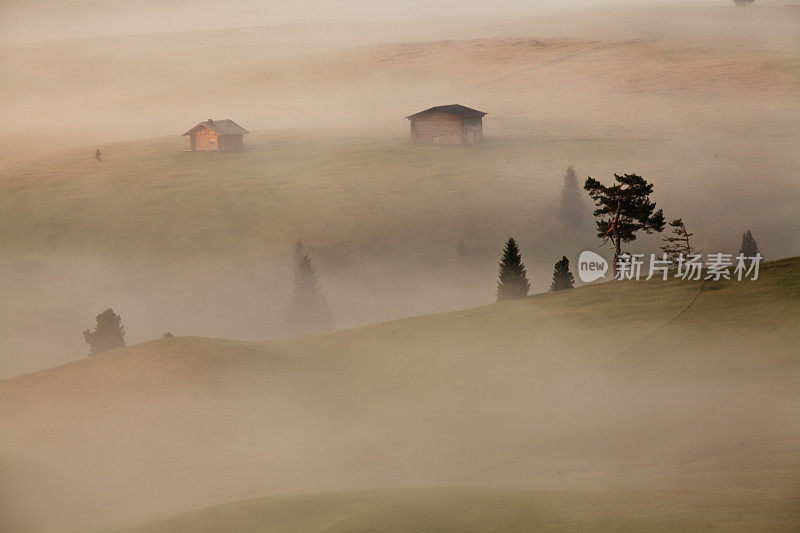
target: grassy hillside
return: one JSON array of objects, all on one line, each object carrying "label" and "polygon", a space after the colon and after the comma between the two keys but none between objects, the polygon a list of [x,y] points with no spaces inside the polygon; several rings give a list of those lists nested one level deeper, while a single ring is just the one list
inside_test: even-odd
[{"label": "grassy hillside", "polygon": [[[573,248],[595,242],[591,230],[569,233],[555,216],[565,166],[573,164],[581,177],[591,175],[606,180],[614,171],[637,171],[655,183],[654,197],[670,216],[680,214],[704,226],[698,245],[738,246],[739,230],[717,241],[732,220],[758,220],[760,200],[770,203],[771,224],[758,225],[760,242],[776,254],[793,252],[798,246],[791,207],[798,194],[796,181],[789,178],[795,161],[791,143],[775,142],[757,152],[740,150],[740,142],[691,141],[673,138],[645,137],[582,138],[567,135],[491,136],[487,144],[476,147],[411,146],[403,136],[330,138],[293,133],[267,133],[247,136],[248,151],[236,154],[190,153],[185,138],[173,137],[103,146],[104,162],[95,164],[91,150],[76,150],[7,167],[0,182],[0,247],[19,253],[43,250],[127,257],[144,254],[157,258],[209,253],[256,255],[264,251],[285,253],[299,237],[334,261],[366,253],[402,256],[417,262],[434,249],[451,256],[460,237],[471,248],[494,257],[500,239],[509,232],[522,233],[518,239],[544,253],[557,254],[567,240]],[[763,173],[770,178],[762,188],[746,184],[746,177]],[[542,236],[555,229],[566,236],[558,240]],[[399,118],[398,131],[408,126]],[[739,199],[746,190],[748,201]]]},{"label": "grassy hillside", "polygon": [[[72,361],[86,353],[81,333],[99,310],[112,306],[124,317],[132,344],[164,333],[248,339],[274,339],[284,336],[283,317],[290,289],[292,248],[301,239],[312,254],[340,328],[479,305],[492,300],[498,253],[510,234],[520,242],[535,292],[547,291],[554,261],[598,246],[588,219],[582,228],[566,228],[558,216],[558,199],[566,166],[573,165],[579,177],[609,178],[613,172],[637,172],[655,183],[654,199],[668,218],[682,217],[695,235],[696,246],[707,251],[737,251],[741,234],[749,227],[768,258],[792,256],[800,251],[797,112],[798,64],[795,34],[797,8],[669,7],[587,9],[508,24],[443,31],[423,40],[381,32],[383,39],[347,43],[340,38],[357,28],[341,26],[325,36],[314,26],[254,28],[34,43],[0,47],[0,65],[6,82],[0,88],[9,128],[0,133],[0,293],[6,295],[0,309],[0,378]],[[407,115],[433,105],[457,102],[490,112],[484,124],[488,142],[482,147],[415,147],[407,144]],[[251,131],[242,154],[190,154],[181,133],[208,116],[234,119]],[[660,243],[660,235],[640,236],[629,251],[652,252]],[[92,155],[99,145],[106,161],[95,164]]]},{"label": "grassy hillside", "polygon": [[[2,457],[23,516],[37,515],[24,505],[26,490],[37,490],[39,503],[54,502],[48,520],[108,527],[217,503],[268,494],[321,492],[390,487],[439,486],[509,487],[566,492],[514,493],[412,492],[398,499],[390,493],[281,498],[213,509],[151,526],[192,528],[197,520],[225,520],[234,511],[244,532],[267,514],[288,528],[321,528],[321,523],[356,531],[384,521],[400,529],[442,519],[455,525],[490,520],[540,520],[544,527],[601,525],[613,515],[616,528],[709,527],[709,522],[787,526],[800,520],[790,502],[796,501],[799,386],[800,259],[765,263],[759,281],[711,283],[660,282],[603,284],[453,313],[412,318],[311,338],[258,344],[187,337],[154,341],[0,383]],[[758,501],[771,508],[769,520],[748,506]],[[313,502],[314,513],[293,511],[302,501]],[[161,487],[157,497],[148,488],[155,482]],[[629,497],[630,491],[653,491]],[[624,505],[632,497],[642,504]]]},{"label": "grassy hillside", "polygon": [[[796,141],[774,136],[756,149],[752,139],[685,139],[668,134],[598,137],[540,132],[519,136],[497,135],[491,114],[486,120],[488,143],[479,147],[417,147],[407,144],[405,119],[397,118],[397,136],[328,136],[316,133],[278,132],[249,134],[245,153],[203,154],[184,152],[188,144],[181,136],[103,145],[104,163],[93,162],[94,146],[7,165],[0,174],[0,248],[7,260],[0,264],[0,287],[8,297],[0,307],[0,351],[10,354],[0,375],[10,376],[70,361],[86,352],[80,333],[99,311],[111,306],[123,315],[133,344],[170,330],[179,335],[202,335],[254,339],[282,337],[282,319],[291,284],[291,257],[295,241],[302,240],[311,253],[336,314],[337,328],[347,328],[378,321],[480,305],[493,299],[497,256],[509,234],[520,242],[535,292],[547,291],[554,262],[564,254],[574,262],[581,251],[598,247],[586,203],[586,222],[581,228],[566,228],[557,213],[566,165],[573,165],[581,179],[588,175],[607,181],[613,172],[638,172],[656,184],[653,198],[668,218],[684,217],[700,250],[736,252],[744,229],[751,228],[767,258],[795,255],[800,249]],[[642,236],[628,248],[635,253],[655,251],[662,235]],[[22,302],[36,302],[35,310],[21,314]],[[40,320],[50,324],[46,336],[39,329]]]},{"label": "grassy hillside", "polygon": [[[57,41],[0,47],[0,62],[7,82],[0,89],[12,128],[2,134],[32,132],[95,142],[165,134],[214,112],[246,119],[250,130],[299,127],[360,127],[384,133],[394,130],[394,119],[437,104],[459,101],[491,112],[496,122],[519,130],[568,119],[570,127],[600,131],[624,125],[649,130],[656,123],[691,123],[681,131],[715,132],[721,123],[746,133],[765,118],[771,125],[766,134],[794,127],[788,116],[798,98],[796,28],[800,14],[795,7],[753,7],[745,13],[732,7],[662,7],[602,6],[487,27],[485,20],[466,30],[448,31],[420,21],[405,28],[305,25]],[[53,127],[55,117],[71,124],[68,135]],[[197,90],[212,76],[215,90]],[[357,46],[351,44],[374,40],[377,33],[382,43]],[[341,42],[348,34],[355,43]]]},{"label": "grassy hillside", "polygon": [[[605,182],[615,173],[639,173],[654,184],[653,198],[668,220],[681,217],[694,235],[692,245],[706,253],[737,251],[742,233],[750,228],[768,260],[800,252],[800,161],[797,6],[761,6],[625,6],[577,9],[510,23],[450,24],[309,24],[93,38],[0,45],[5,127],[0,140],[0,531],[107,530],[189,512],[143,528],[220,528],[235,517],[242,528],[345,529],[482,528],[487,523],[604,529],[797,528],[800,450],[799,258],[764,263],[759,281],[608,283],[547,295],[554,261],[592,249],[609,256],[594,234],[588,199],[583,222],[565,223],[558,200],[566,167]],[[0,11],[21,23],[1,40],[201,27],[255,14],[215,2],[116,2],[108,9],[80,0],[40,13],[48,2],[3,2]],[[309,251],[335,315],[336,333],[287,340],[284,316],[292,284],[293,248],[300,239]],[[459,103],[486,111],[484,144],[469,146],[411,146],[405,116],[431,105]],[[251,132],[241,153],[190,153],[181,133],[207,117],[234,119]],[[536,297],[493,306],[498,253],[510,234],[519,242]],[[129,347],[88,359],[81,332],[108,306],[123,316]],[[662,243],[660,234],[639,236],[625,251],[651,253]],[[234,18],[208,17],[217,7]]]},{"label": "grassy hillside", "polygon": [[630,531],[671,532],[681,530],[704,531],[750,531],[763,530],[788,531],[798,523],[790,503],[746,494],[732,496],[684,494],[673,492],[631,491],[537,491],[490,489],[458,489],[436,488],[352,492],[265,498],[216,506],[122,530],[118,533],[152,533],[215,532],[223,530],[237,533],[271,531],[291,533],[392,531],[403,532],[444,531],[480,532],[497,531]]}]

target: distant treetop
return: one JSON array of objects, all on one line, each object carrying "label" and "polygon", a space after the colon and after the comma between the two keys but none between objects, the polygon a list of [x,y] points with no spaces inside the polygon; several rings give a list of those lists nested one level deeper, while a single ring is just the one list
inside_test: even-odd
[{"label": "distant treetop", "polygon": [[121,317],[110,308],[105,310],[96,316],[96,328],[92,331],[86,329],[83,333],[85,340],[90,346],[90,355],[96,355],[107,351],[126,346],[124,338],[125,334],[125,329],[121,322]]}]

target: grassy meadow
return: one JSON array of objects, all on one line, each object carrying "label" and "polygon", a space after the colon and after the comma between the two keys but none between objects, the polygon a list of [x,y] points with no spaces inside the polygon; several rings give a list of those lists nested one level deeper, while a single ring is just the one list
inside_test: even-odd
[{"label": "grassy meadow", "polygon": [[[593,233],[588,197],[584,225],[574,228],[564,225],[557,211],[565,167],[573,164],[580,180],[589,175],[607,181],[614,172],[638,172],[655,184],[654,199],[668,218],[684,217],[699,250],[735,252],[744,229],[752,229],[766,257],[790,256],[800,245],[795,207],[800,191],[791,169],[797,158],[794,138],[778,139],[753,151],[744,141],[708,138],[691,141],[674,136],[582,137],[546,133],[506,136],[491,133],[484,146],[410,146],[404,133],[408,125],[400,118],[397,136],[345,134],[330,136],[298,131],[264,132],[247,135],[247,151],[231,154],[190,153],[186,139],[177,136],[102,145],[103,163],[94,163],[90,146],[27,160],[18,152],[7,157],[0,182],[0,245],[5,252],[0,283],[13,305],[0,306],[0,345],[8,358],[2,372],[7,376],[76,359],[86,352],[80,333],[98,311],[112,306],[123,315],[131,343],[156,338],[168,330],[179,335],[206,335],[257,340],[285,336],[283,317],[291,286],[292,249],[299,239],[311,253],[334,309],[338,329],[382,320],[480,305],[493,300],[497,258],[505,238],[512,234],[521,245],[535,293],[548,290],[554,262],[564,254],[574,261],[583,249],[603,251]],[[628,249],[647,253],[660,244],[661,235],[643,235]],[[31,312],[50,325],[47,335],[36,334],[39,322],[20,312],[21,306],[32,306]]]},{"label": "grassy meadow", "polygon": [[382,490],[264,498],[220,505],[120,530],[119,533],[206,532],[225,530],[240,533],[270,530],[287,532],[424,531],[455,530],[469,532],[535,530],[545,532],[581,531],[636,531],[667,532],[690,529],[694,531],[751,531],[768,527],[778,530],[791,528],[791,502],[749,494],[705,494],[662,491],[544,491],[493,489],[434,488]]},{"label": "grassy meadow", "polygon": [[[708,283],[671,281],[608,283],[439,315],[422,316],[315,337],[285,341],[249,342],[180,337],[153,341],[1,382],[3,446],[15,512],[26,515],[26,487],[39,491],[38,502],[49,502],[48,520],[101,527],[272,493],[292,496],[211,509],[143,527],[142,531],[190,530],[198,517],[227,521],[233,511],[232,531],[250,531],[254,526],[322,530],[327,522],[350,531],[383,522],[399,530],[432,517],[456,527],[461,521],[520,520],[534,512],[544,527],[580,530],[600,527],[609,519],[618,530],[683,527],[705,529],[722,523],[743,531],[756,523],[784,531],[798,519],[796,461],[798,368],[797,362],[800,262],[796,258],[763,264],[758,281]],[[424,490],[412,491],[392,504],[392,493],[355,493],[313,497],[310,493],[376,488],[437,486],[536,489],[542,493],[440,491],[434,499]],[[495,496],[508,502],[493,510],[472,504]],[[80,484],[89,472],[103,481]],[[762,504],[771,510],[769,517],[752,509]],[[642,503],[623,505],[629,497]]]},{"label": "grassy meadow", "polygon": [[[770,225],[754,227],[766,247],[778,256],[786,255],[798,245],[791,208],[799,193],[796,180],[792,180],[793,142],[777,141],[755,153],[744,152],[740,142],[692,141],[671,136],[582,138],[564,135],[491,136],[484,145],[469,147],[409,145],[405,133],[408,124],[398,120],[396,137],[326,136],[293,132],[258,133],[247,136],[247,150],[242,153],[190,153],[186,139],[177,136],[103,146],[104,161],[96,164],[88,147],[5,168],[0,198],[4,223],[0,231],[0,242],[5,250],[22,252],[42,250],[127,257],[140,254],[171,258],[201,253],[257,255],[261,253],[285,254],[299,238],[333,260],[389,253],[402,242],[409,261],[423,261],[427,253],[451,252],[460,237],[482,254],[495,253],[505,233],[517,233],[521,242],[548,256],[565,246],[592,242],[589,199],[585,197],[587,225],[580,234],[544,240],[542,233],[567,230],[557,218],[559,195],[566,167],[573,164],[581,180],[589,175],[608,182],[614,172],[637,172],[656,183],[654,198],[669,216],[682,216],[702,226],[701,245],[730,249],[738,245],[740,231],[722,234],[733,221],[758,223],[761,202],[770,203]],[[747,183],[749,175],[769,175],[769,186]],[[686,161],[676,161],[674,153],[681,153]],[[747,191],[749,202],[739,200]]]},{"label": "grassy meadow", "polygon": [[[500,12],[474,19],[412,21],[280,24],[263,2],[10,1],[0,4],[0,91],[5,127],[0,142],[0,532],[344,531],[535,530],[548,531],[793,531],[800,525],[800,400],[800,258],[799,8],[760,1],[745,10],[721,5],[581,6],[503,18]],[[589,199],[584,195],[584,221],[567,225],[558,209],[566,167],[609,184],[614,173],[637,173],[655,185],[652,198],[668,219],[683,218],[697,251],[735,253],[749,228],[766,258],[757,281],[595,283],[548,294],[554,263],[566,255],[575,274],[580,251],[613,254],[595,235]],[[309,252],[334,313],[332,332],[292,339],[284,320],[293,284],[294,245],[300,240]],[[406,115],[451,102],[485,111],[485,142],[475,146],[410,145]],[[208,117],[232,119],[251,132],[239,153],[192,153],[183,132]],[[494,304],[499,254],[509,235],[519,242],[533,291],[526,299]],[[81,332],[109,306],[122,316],[128,347],[89,357]],[[656,253],[664,234],[640,235],[625,251]],[[233,19],[242,27],[209,28]]]}]

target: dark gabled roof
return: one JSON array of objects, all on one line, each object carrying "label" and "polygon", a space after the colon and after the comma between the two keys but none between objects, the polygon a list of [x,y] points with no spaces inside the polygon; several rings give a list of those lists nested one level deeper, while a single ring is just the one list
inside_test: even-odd
[{"label": "dark gabled roof", "polygon": [[436,111],[440,111],[454,114],[463,118],[482,117],[488,114],[459,104],[451,104],[453,105],[436,106],[406,117],[408,119],[414,118],[424,114]]},{"label": "dark gabled roof", "polygon": [[223,119],[221,120],[209,120],[198,124],[182,135],[185,136],[190,134],[201,127],[206,127],[220,135],[248,134],[249,132],[231,120],[229,119]]}]

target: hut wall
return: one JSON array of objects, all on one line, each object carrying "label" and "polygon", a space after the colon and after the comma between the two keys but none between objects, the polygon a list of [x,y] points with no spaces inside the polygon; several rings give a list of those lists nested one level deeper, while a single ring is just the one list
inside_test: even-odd
[{"label": "hut wall", "polygon": [[463,128],[464,132],[463,137],[463,142],[469,144],[476,143],[483,140],[482,121],[482,117],[475,117],[471,118],[463,118]]},{"label": "hut wall", "polygon": [[440,111],[434,111],[418,117],[413,118],[410,122],[412,141],[418,143],[445,144],[460,144],[463,142],[462,133],[462,118],[453,114]]},{"label": "hut wall", "polygon": [[216,151],[220,149],[217,134],[209,129],[205,128],[202,128],[192,134],[191,133],[192,141],[192,149],[198,151]]},{"label": "hut wall", "polygon": [[224,135],[220,136],[219,146],[219,150],[224,151],[230,151],[241,150],[243,147],[243,134],[234,134],[232,135]]}]

